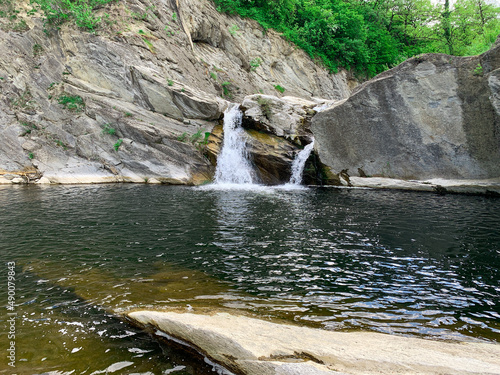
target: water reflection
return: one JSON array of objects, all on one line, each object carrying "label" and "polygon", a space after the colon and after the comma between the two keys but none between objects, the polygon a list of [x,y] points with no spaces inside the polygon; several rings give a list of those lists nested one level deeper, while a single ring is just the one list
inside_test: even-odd
[{"label": "water reflection", "polygon": [[[479,338],[499,341],[500,327],[500,231],[500,200],[478,197],[321,188],[311,189],[254,188],[244,191],[153,186],[112,185],[108,186],[0,187],[1,262],[16,261],[25,280],[19,301],[23,314],[22,341],[36,346],[33,336],[53,338],[58,344],[38,353],[39,364],[64,353],[74,367],[94,347],[95,371],[123,362],[141,363],[132,352],[118,352],[110,361],[109,346],[94,344],[101,339],[109,343],[125,333],[121,328],[112,334],[110,328],[100,337],[103,325],[94,323],[109,319],[109,311],[141,307],[211,310],[224,308],[331,329],[359,329],[457,339]],[[148,350],[142,339],[125,348]],[[159,361],[161,349],[156,347],[150,356]],[[79,336],[87,337],[88,345],[79,343]],[[178,365],[167,361],[163,364],[172,368]]]}]

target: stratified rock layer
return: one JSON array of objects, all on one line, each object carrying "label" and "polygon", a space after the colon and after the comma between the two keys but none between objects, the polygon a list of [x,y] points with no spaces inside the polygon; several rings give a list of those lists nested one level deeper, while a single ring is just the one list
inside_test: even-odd
[{"label": "stratified rock layer", "polygon": [[150,326],[171,337],[181,340],[190,345],[236,374],[256,375],[297,374],[303,375],[328,374],[427,374],[440,374],[459,375],[474,374],[491,375],[500,373],[500,345],[485,343],[463,343],[440,342],[367,332],[343,333],[273,323],[252,318],[219,313],[210,316],[187,313],[144,311],[136,311],[126,315],[140,325]]},{"label": "stratified rock layer", "polygon": [[30,16],[28,1],[20,1],[15,4],[22,11],[15,16],[27,24],[23,32],[9,31],[9,19],[0,18],[0,155],[0,183],[40,182],[45,183],[140,182],[159,182],[173,184],[196,184],[211,179],[215,167],[203,155],[203,135],[210,131],[222,116],[228,100],[242,100],[244,96],[258,92],[280,95],[275,86],[285,87],[286,93],[309,98],[314,95],[332,99],[346,98],[350,90],[345,72],[334,75],[319,67],[302,51],[291,45],[274,32],[265,33],[256,22],[218,13],[211,1],[204,0],[154,1],[131,0],[126,2],[113,2],[94,12],[107,20],[95,34],[77,28],[70,20],[58,29],[47,26],[47,35],[40,15]]},{"label": "stratified rock layer", "polygon": [[366,175],[408,179],[446,178],[451,179],[482,179],[500,177],[500,44],[478,57],[456,57],[440,54],[430,54],[413,58],[363,84],[348,98],[314,117],[312,127],[317,143],[317,150],[322,161],[337,172],[348,168],[350,174],[356,175],[359,167]]}]

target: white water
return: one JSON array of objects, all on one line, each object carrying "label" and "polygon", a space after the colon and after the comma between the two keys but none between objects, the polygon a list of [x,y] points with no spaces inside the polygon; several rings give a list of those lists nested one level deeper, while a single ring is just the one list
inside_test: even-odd
[{"label": "white water", "polygon": [[300,185],[302,181],[305,164],[311,153],[314,146],[314,141],[307,145],[304,149],[300,151],[294,160],[291,167],[292,173],[289,183],[291,185]]},{"label": "white water", "polygon": [[[254,171],[251,163],[249,159],[246,144],[246,135],[241,125],[242,121],[242,114],[237,104],[233,104],[224,112],[224,123],[223,128],[224,138],[221,150],[218,157],[214,180],[214,184],[209,187],[204,187],[211,189],[237,190],[268,191],[270,187],[262,186],[257,184]],[[294,160],[291,167],[292,173],[289,183],[282,185],[276,188],[295,189],[300,189],[305,164],[311,153],[314,145],[314,141],[301,150]]]},{"label": "white water", "polygon": [[221,185],[234,184],[238,185],[245,184],[254,184],[254,174],[252,166],[248,158],[248,154],[246,148],[246,136],[241,126],[242,120],[242,114],[237,103],[227,108],[224,114],[224,126],[223,124],[224,138],[223,145],[217,160],[217,164],[215,174],[215,185]]}]

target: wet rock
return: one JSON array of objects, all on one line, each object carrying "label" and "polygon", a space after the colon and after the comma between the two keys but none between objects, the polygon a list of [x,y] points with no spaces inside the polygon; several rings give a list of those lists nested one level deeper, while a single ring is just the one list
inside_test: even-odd
[{"label": "wet rock", "polygon": [[160,336],[174,338],[194,348],[234,373],[251,375],[300,374],[443,374],[494,374],[500,372],[500,345],[488,343],[465,343],[441,342],[376,333],[360,332],[342,333],[289,325],[279,324],[247,317],[218,313],[210,315],[151,311],[136,311],[127,314],[127,317],[141,326],[150,327]]}]

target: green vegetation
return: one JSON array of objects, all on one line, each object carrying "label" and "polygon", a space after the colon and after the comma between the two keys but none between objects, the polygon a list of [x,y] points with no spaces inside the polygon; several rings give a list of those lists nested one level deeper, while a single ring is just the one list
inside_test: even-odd
[{"label": "green vegetation", "polygon": [[31,5],[40,10],[44,13],[46,24],[58,26],[69,19],[73,19],[78,27],[80,27],[89,31],[94,31],[98,26],[102,18],[95,15],[95,9],[116,0],[113,0],[39,0],[31,0]]},{"label": "green vegetation", "polygon": [[281,93],[284,93],[285,92],[285,88],[283,88],[283,87],[279,85],[275,85],[274,88]]},{"label": "green vegetation", "polygon": [[225,81],[224,83],[223,81],[221,85],[223,90],[223,95],[229,98],[233,97],[232,96],[231,90],[230,88],[231,82],[229,82]]},{"label": "green vegetation", "polygon": [[127,112],[125,113],[125,117],[132,117],[133,115],[131,114],[133,113]]},{"label": "green vegetation", "polygon": [[167,81],[168,86],[173,86],[174,83],[173,80],[169,79]]},{"label": "green vegetation", "polygon": [[23,127],[23,134],[22,132],[21,136],[24,136],[31,133],[32,131],[38,129],[36,125],[31,123],[25,122],[21,122],[21,124]]},{"label": "green vegetation", "polygon": [[67,145],[66,147],[65,143],[60,140],[56,139],[55,142],[57,146],[61,147],[65,150],[67,150]]},{"label": "green vegetation", "polygon": [[477,76],[482,76],[483,74],[483,68],[479,62],[478,64],[475,68],[473,74]]},{"label": "green vegetation", "polygon": [[217,74],[214,72],[210,72],[210,76],[213,80],[217,81]]},{"label": "green vegetation", "polygon": [[234,24],[230,27],[229,28],[229,33],[234,36],[238,34],[236,33],[240,30],[239,27],[235,24]]},{"label": "green vegetation", "polygon": [[102,134],[116,135],[116,129],[110,126],[112,125],[108,124],[104,124],[102,131]]},{"label": "green vegetation", "polygon": [[177,19],[177,13],[175,12],[173,12],[172,17],[172,21],[174,21],[174,23]]},{"label": "green vegetation", "polygon": [[150,52],[154,54],[155,52],[154,46],[153,45],[151,41],[150,41],[145,37],[142,38],[143,41],[146,45],[150,51]]},{"label": "green vegetation", "polygon": [[15,99],[11,99],[12,106],[16,108],[29,109],[33,109],[35,106],[35,100],[34,100],[29,88],[26,88],[23,92],[19,97]]},{"label": "green vegetation", "polygon": [[38,57],[43,51],[43,47],[39,44],[34,44],[32,48],[33,52],[33,57]]},{"label": "green vegetation", "polygon": [[118,151],[119,148],[123,142],[123,139],[118,139],[118,140],[113,146],[113,148],[116,150],[114,151]]},{"label": "green vegetation", "polygon": [[70,96],[66,95],[62,95],[58,97],[58,103],[62,105],[67,109],[72,111],[79,112],[83,111],[85,104],[83,100],[80,96],[76,95]]},{"label": "green vegetation", "polygon": [[272,113],[271,109],[270,102],[269,100],[262,97],[263,96],[258,96],[260,97],[257,97],[257,102],[260,106],[262,114],[269,120],[271,119]]},{"label": "green vegetation", "polygon": [[251,70],[254,71],[261,65],[262,61],[259,57],[252,59],[249,63],[250,67],[251,65]]},{"label": "green vegetation", "polygon": [[177,137],[177,140],[181,142],[188,142],[188,141],[196,147],[199,151],[203,152],[203,151],[208,143],[208,137],[209,139],[211,133],[210,132],[206,132],[205,129],[199,129],[198,131],[190,136],[187,132],[184,132],[181,136]]},{"label": "green vegetation", "polygon": [[28,152],[28,157],[30,160],[34,159],[34,155],[31,151],[29,154]]},{"label": "green vegetation", "polygon": [[189,138],[189,136],[187,132],[184,132],[181,136],[177,137],[177,140],[181,142],[186,142]]},{"label": "green vegetation", "polygon": [[[238,14],[257,20],[265,29],[274,28],[305,51],[312,57],[322,62],[334,72],[340,67],[354,70],[359,74],[369,77],[394,66],[409,57],[428,52],[439,52],[460,55],[478,54],[488,49],[495,40],[500,31],[499,8],[486,3],[485,0],[457,0],[452,6],[449,0],[434,2],[430,0],[236,0],[214,0],[219,11]],[[234,29],[229,31],[233,34],[238,30]]]}]

